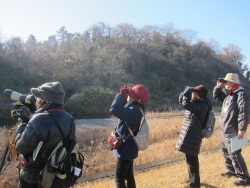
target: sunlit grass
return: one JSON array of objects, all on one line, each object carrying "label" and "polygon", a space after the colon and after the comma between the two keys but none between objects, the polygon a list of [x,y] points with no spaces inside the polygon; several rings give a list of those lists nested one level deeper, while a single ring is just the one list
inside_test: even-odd
[{"label": "sunlit grass", "polygon": [[[135,177],[137,188],[182,188],[185,184],[185,180],[188,176],[187,166],[185,162],[186,161],[182,161],[177,163],[170,166],[165,165],[157,169],[151,169],[145,172],[135,172]],[[229,188],[236,187],[232,184],[236,179],[236,177],[220,177],[219,174],[225,170],[223,157],[221,151],[217,151],[219,152],[212,153],[208,155],[199,155],[200,171],[201,184],[201,188]],[[80,187],[89,188],[115,188],[115,183],[113,178],[109,178],[105,179],[99,180],[92,182],[84,182],[75,186],[75,188],[82,188]],[[250,155],[249,157],[250,149],[250,145],[244,148],[242,153],[246,163],[249,169],[250,168],[249,163],[250,165]],[[243,187],[242,185],[237,187]]]},{"label": "sunlit grass", "polygon": [[[173,111],[175,112],[159,113],[147,113],[148,121],[150,129],[151,145],[144,151],[139,151],[139,157],[134,160],[134,165],[137,165],[149,163],[167,159],[179,156],[183,156],[183,153],[176,151],[175,146],[178,139],[180,130],[184,115],[184,111]],[[107,142],[107,138],[114,127],[101,127],[84,130],[77,129],[76,133],[77,139],[77,143],[79,144],[81,153],[84,155],[86,164],[90,166],[89,168],[83,168],[83,176],[114,170],[115,166],[116,158],[113,154]],[[18,180],[18,172],[16,167],[16,163],[12,162],[0,178],[0,183],[6,182],[9,187],[16,184]],[[187,170],[184,162],[181,167],[176,167],[169,166],[163,169],[168,171],[157,172],[159,171],[150,170],[151,174],[145,175],[147,179],[151,179],[152,173],[159,173],[160,178],[160,173],[164,173],[167,180],[170,172],[172,178],[177,178],[183,174],[186,176]],[[215,132],[210,139],[203,139],[201,151],[220,147],[220,134],[217,128],[217,121],[216,122]],[[8,138],[8,131],[6,128],[2,128],[0,132],[0,156],[2,156],[2,151]],[[106,180],[100,183],[97,181],[95,185],[85,183],[84,186],[88,186],[88,184],[93,187],[114,187],[114,181]],[[161,179],[152,178],[156,180],[152,182],[147,181],[145,184],[152,187],[166,187],[165,181]],[[176,182],[171,180],[170,185],[179,185],[182,180],[180,179]],[[136,178],[137,182],[144,173],[143,173],[139,173]],[[202,155],[199,162],[203,165],[202,159]],[[179,171],[171,171],[178,168],[179,168]],[[141,185],[144,185],[144,182],[140,182]],[[223,163],[221,158],[219,163]],[[219,118],[216,115],[216,121]],[[106,185],[105,181],[109,182]],[[145,181],[142,177],[142,181]],[[204,157],[205,158],[211,155]]]}]

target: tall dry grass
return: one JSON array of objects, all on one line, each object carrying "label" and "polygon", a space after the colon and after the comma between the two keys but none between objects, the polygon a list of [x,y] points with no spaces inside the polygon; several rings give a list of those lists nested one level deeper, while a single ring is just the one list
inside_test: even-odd
[{"label": "tall dry grass", "polygon": [[[159,168],[149,170],[145,172],[135,172],[135,177],[137,188],[181,188],[185,185],[185,181],[188,176],[187,164],[183,161],[169,166],[163,166]],[[207,155],[200,155],[199,158],[200,168],[201,188],[233,188],[237,187],[232,184],[236,179],[236,177],[221,177],[219,174],[225,170],[224,159],[221,152],[220,151]],[[84,182],[75,186],[75,188],[116,188],[114,179],[107,178],[103,179],[93,182]],[[250,168],[250,145],[242,149],[242,153],[249,170]],[[240,188],[243,188],[243,186],[236,186]]]},{"label": "tall dry grass", "polygon": [[[178,116],[172,117],[171,114],[171,118],[161,116],[158,118],[154,118],[148,121],[150,129],[151,143],[147,150],[139,152],[139,156],[134,162],[135,165],[143,164],[158,161],[163,160],[182,155],[183,154],[175,150],[175,146],[177,141],[179,137],[180,128],[183,120],[183,116]],[[110,133],[115,127],[107,127],[105,128],[96,128],[93,130],[77,131],[77,139],[80,144],[81,151],[84,153],[85,159],[85,163],[89,165],[90,167],[84,170],[84,175],[88,175],[107,171],[115,169],[115,158],[110,150],[107,140]],[[210,139],[204,139],[202,144],[201,151],[220,147],[220,141],[219,143],[220,136],[219,131],[215,127],[215,132]],[[160,116],[152,115],[151,117],[158,117]]]},{"label": "tall dry grass", "polygon": [[[175,145],[178,139],[179,135],[180,128],[183,120],[184,111],[172,111],[174,112],[162,113],[147,113],[148,121],[150,128],[151,144],[146,151],[139,151],[139,157],[134,161],[134,165],[143,164],[158,161],[175,157],[183,154],[175,150]],[[116,159],[113,155],[107,142],[107,139],[110,133],[115,127],[102,127],[100,128],[96,128],[84,130],[77,129],[76,134],[78,143],[85,158],[85,163],[91,167],[87,168],[83,168],[83,176],[107,171],[115,169],[115,165]],[[10,187],[18,181],[18,174],[15,162],[12,162],[6,170],[3,175],[0,176],[0,183],[9,182],[5,187]],[[203,139],[201,150],[205,150],[220,147],[220,135],[216,127],[215,132],[210,139]],[[5,143],[8,138],[8,129],[2,128],[0,134],[0,142],[1,146]],[[1,150],[0,152],[0,156],[2,156]]]}]

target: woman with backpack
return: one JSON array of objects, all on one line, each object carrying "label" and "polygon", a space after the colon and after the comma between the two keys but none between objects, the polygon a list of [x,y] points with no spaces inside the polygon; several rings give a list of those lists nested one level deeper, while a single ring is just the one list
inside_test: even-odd
[{"label": "woman with backpack", "polygon": [[175,148],[179,151],[185,153],[186,162],[188,166],[188,171],[189,177],[186,182],[187,184],[183,187],[190,188],[199,188],[200,186],[199,164],[198,155],[199,154],[203,136],[202,135],[202,129],[204,126],[206,119],[207,113],[212,110],[212,105],[211,101],[207,97],[208,91],[202,84],[193,88],[188,86],[185,89],[179,96],[179,102],[182,107],[186,109],[185,114],[180,133],[179,139],[177,143]]},{"label": "woman with backpack", "polygon": [[133,131],[134,135],[136,135],[138,131],[143,115],[140,109],[144,110],[144,105],[148,102],[149,98],[149,93],[147,88],[143,84],[139,84],[132,87],[125,86],[120,89],[120,93],[116,95],[112,103],[110,108],[110,112],[119,119],[118,123],[116,127],[116,135],[120,137],[123,141],[122,146],[118,149],[113,149],[113,154],[117,157],[115,177],[115,180],[117,188],[136,188],[136,185],[133,172],[133,160],[138,157],[138,150],[135,143],[133,138],[130,134],[128,127]]}]

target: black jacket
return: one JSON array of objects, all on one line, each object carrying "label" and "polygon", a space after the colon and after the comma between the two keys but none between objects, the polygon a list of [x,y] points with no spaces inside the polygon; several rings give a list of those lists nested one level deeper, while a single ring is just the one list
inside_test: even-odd
[{"label": "black jacket", "polygon": [[[42,169],[45,165],[46,161],[53,150],[62,139],[63,139],[61,134],[54,122],[48,115],[48,113],[52,115],[57,121],[61,127],[66,137],[70,137],[71,139],[75,139],[75,124],[73,119],[71,115],[64,110],[62,105],[46,105],[41,109],[33,115],[33,116],[29,121],[24,130],[20,127],[17,128],[16,145],[16,149],[18,153],[23,155],[30,165],[36,166],[36,169],[40,167]],[[43,140],[43,144],[38,154],[37,159],[33,162],[32,156],[35,149],[39,141]],[[33,174],[34,177],[34,172],[30,172],[28,171],[20,174],[26,176],[21,178],[32,183],[36,179],[30,179],[29,175]]]},{"label": "black jacket", "polygon": [[181,93],[179,97],[179,103],[186,109],[185,114],[180,133],[179,139],[177,143],[175,148],[180,151],[187,154],[196,156],[199,154],[203,136],[202,135],[202,129],[204,126],[207,114],[209,110],[212,110],[212,104],[210,100],[208,98],[204,99],[200,99],[193,102],[190,102],[192,90],[190,87],[187,87],[184,92]]}]

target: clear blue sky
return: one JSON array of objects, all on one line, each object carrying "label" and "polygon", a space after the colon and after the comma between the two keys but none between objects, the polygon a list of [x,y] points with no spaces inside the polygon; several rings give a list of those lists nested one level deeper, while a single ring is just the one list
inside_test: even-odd
[{"label": "clear blue sky", "polygon": [[0,0],[0,36],[3,40],[15,36],[19,36],[26,40],[29,35],[33,34],[38,41],[47,40],[48,37],[55,34],[64,25],[67,31],[73,33],[77,32],[82,33],[92,25],[101,22],[109,25],[112,27],[122,23],[128,23],[138,28],[148,25],[163,26],[167,23],[173,23],[175,29],[191,29],[198,32],[198,38],[207,41],[211,39],[217,40],[222,48],[230,44],[234,44],[241,48],[241,53],[247,57],[243,63],[250,66],[250,0]]}]

